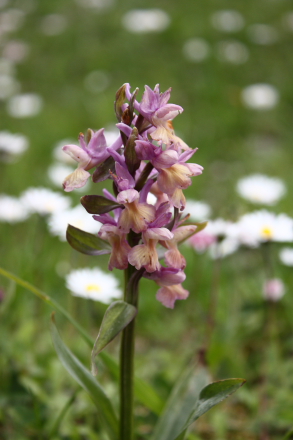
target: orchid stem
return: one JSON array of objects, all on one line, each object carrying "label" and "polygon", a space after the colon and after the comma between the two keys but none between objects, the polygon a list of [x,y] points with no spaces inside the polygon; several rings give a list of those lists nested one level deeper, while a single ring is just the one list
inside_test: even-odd
[{"label": "orchid stem", "polygon": [[[133,440],[134,436],[133,431],[133,398],[134,394],[133,390],[134,366],[135,338],[135,319],[133,319],[122,332],[120,358],[120,436],[120,440]],[[138,281],[135,275],[138,273],[134,267],[129,265],[125,272],[125,284],[124,301],[137,307],[138,299]]]}]

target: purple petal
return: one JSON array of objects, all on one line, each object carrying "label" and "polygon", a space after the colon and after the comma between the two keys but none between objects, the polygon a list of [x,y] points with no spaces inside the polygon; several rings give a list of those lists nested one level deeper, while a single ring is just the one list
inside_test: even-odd
[{"label": "purple petal", "polygon": [[179,163],[183,163],[190,159],[193,155],[198,149],[197,148],[195,149],[188,150],[182,153],[179,157]]},{"label": "purple petal", "polygon": [[166,121],[174,119],[177,115],[183,112],[183,108],[180,106],[173,104],[167,104],[157,110],[155,114],[155,116],[159,119]]},{"label": "purple petal", "polygon": [[151,143],[147,141],[143,141],[137,140],[135,143],[135,150],[137,155],[140,160],[152,160],[155,156],[155,149],[156,147]]},{"label": "purple petal", "polygon": [[140,197],[139,202],[142,203],[146,203],[148,194],[152,185],[154,184],[154,180],[150,179],[149,178],[140,192]]},{"label": "purple petal", "polygon": [[103,189],[103,193],[106,198],[112,201],[117,202],[117,200],[107,189]]},{"label": "purple petal", "polygon": [[123,123],[117,123],[116,125],[119,130],[122,131],[128,138],[132,133],[132,128],[129,126]]},{"label": "purple petal", "polygon": [[117,226],[117,224],[114,219],[110,214],[106,213],[107,214],[99,215],[93,215],[94,220],[95,220],[103,224],[110,224],[116,226]]},{"label": "purple petal", "polygon": [[170,87],[169,89],[160,95],[160,107],[162,107],[166,105],[170,98],[171,90],[172,90]]},{"label": "purple petal", "polygon": [[94,133],[91,138],[86,148],[87,151],[92,158],[97,159],[101,162],[105,161],[109,155],[109,154],[106,149],[107,147],[106,139],[104,135],[104,128],[102,128]]},{"label": "purple petal", "polygon": [[124,156],[121,155],[117,152],[111,148],[107,148],[108,153],[113,157],[116,162],[120,163],[120,165],[125,166],[125,160]]},{"label": "purple petal", "polygon": [[164,151],[155,158],[152,161],[153,166],[158,169],[166,168],[170,168],[170,167],[178,162],[178,155],[177,151],[169,149]]}]

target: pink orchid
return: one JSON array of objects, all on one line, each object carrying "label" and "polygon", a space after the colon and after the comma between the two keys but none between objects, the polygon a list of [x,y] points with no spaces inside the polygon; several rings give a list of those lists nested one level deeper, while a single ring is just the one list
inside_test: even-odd
[{"label": "pink orchid", "polygon": [[[100,129],[96,133],[89,129],[90,139],[88,143],[85,142],[84,134],[80,133],[79,138],[80,146],[74,145],[72,144],[66,145],[62,148],[64,152],[71,156],[74,160],[78,162],[78,166],[76,170],[65,178],[63,183],[63,187],[66,192],[69,192],[73,190],[84,186],[90,176],[89,170],[103,162],[110,156],[109,152],[107,150],[107,145],[104,133],[104,129]],[[123,143],[120,136],[111,147],[115,150],[119,149]]]},{"label": "pink orchid", "polygon": [[181,226],[176,228],[172,230],[173,236],[172,240],[164,241],[160,241],[160,244],[169,250],[165,254],[165,260],[167,265],[174,268],[179,269],[184,269],[186,266],[186,261],[184,257],[178,249],[178,243],[182,242],[189,238],[189,237],[193,235],[197,228],[197,225],[187,225]]},{"label": "pink orchid", "polygon": [[112,246],[112,250],[109,262],[108,267],[111,271],[115,268],[123,270],[128,267],[128,255],[131,249],[131,248],[126,239],[126,234],[121,233],[120,229],[115,225],[107,223],[103,225],[100,230],[98,234],[100,238],[109,242]]},{"label": "pink orchid", "polygon": [[159,270],[161,266],[156,248],[158,241],[167,241],[173,239],[173,233],[168,229],[164,227],[169,222],[172,215],[169,211],[169,204],[164,202],[156,211],[156,217],[154,221],[149,224],[147,230],[142,233],[142,237],[143,243],[133,247],[130,252],[128,258],[130,264],[136,267],[137,271],[143,266],[147,272],[154,272]]},{"label": "pink orchid", "polygon": [[189,292],[180,285],[185,280],[186,276],[183,271],[173,268],[169,268],[161,267],[160,271],[157,271],[150,274],[144,274],[144,277],[154,280],[160,287],[157,293],[156,297],[162,304],[168,308],[174,308],[175,301],[185,299],[189,296]]},{"label": "pink orchid", "polygon": [[157,184],[159,188],[163,193],[167,194],[172,205],[180,209],[184,209],[186,202],[186,200],[182,190],[190,186],[192,182],[190,177],[199,175],[203,172],[203,167],[197,164],[191,163],[186,163],[198,149],[189,150],[180,154],[175,150],[171,148],[163,151],[161,147],[156,147],[151,143],[147,141],[142,141],[138,140],[136,143],[136,150],[138,157],[144,160],[148,159],[159,172],[157,180]]},{"label": "pink orchid", "polygon": [[129,189],[120,192],[117,197],[117,203],[122,204],[126,207],[122,212],[118,224],[118,228],[123,232],[128,233],[132,229],[135,233],[139,233],[146,230],[150,222],[154,220],[155,216],[155,207],[146,203],[139,203],[139,192],[133,189]]}]

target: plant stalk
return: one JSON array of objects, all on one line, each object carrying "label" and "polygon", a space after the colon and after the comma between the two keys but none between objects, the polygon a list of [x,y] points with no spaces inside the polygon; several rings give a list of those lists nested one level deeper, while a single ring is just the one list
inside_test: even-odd
[{"label": "plant stalk", "polygon": [[[120,440],[133,440],[134,436],[133,429],[133,407],[134,387],[133,383],[134,375],[134,363],[135,341],[135,317],[125,328],[122,333],[120,355],[120,436]],[[138,282],[140,278],[139,276],[134,276],[138,273],[134,267],[129,265],[125,272],[125,282],[124,301],[137,307],[138,301]]]}]

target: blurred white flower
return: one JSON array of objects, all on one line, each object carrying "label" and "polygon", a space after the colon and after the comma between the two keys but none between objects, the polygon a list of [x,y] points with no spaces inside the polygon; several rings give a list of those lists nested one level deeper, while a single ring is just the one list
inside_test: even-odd
[{"label": "blurred white flower", "polygon": [[67,164],[76,164],[75,160],[69,155],[65,153],[62,149],[63,146],[66,145],[74,144],[76,141],[72,139],[62,139],[55,144],[53,151],[53,157],[57,160]]},{"label": "blurred white flower", "polygon": [[27,137],[21,134],[14,134],[7,131],[0,131],[0,158],[4,153],[4,160],[8,160],[8,161],[14,157],[19,155],[23,153],[27,150],[29,144]]},{"label": "blurred white flower", "polygon": [[48,176],[51,182],[55,185],[60,188],[62,187],[62,184],[66,176],[70,174],[74,171],[74,168],[71,168],[71,167],[64,164],[57,163],[52,165],[48,168]]},{"label": "blurred white flower", "polygon": [[107,146],[109,146],[110,147],[117,139],[120,134],[120,133],[116,126],[114,125],[115,126],[110,126],[105,129],[104,133],[105,139],[106,137]]},{"label": "blurred white flower", "polygon": [[218,53],[217,55],[219,60],[225,62],[231,63],[236,65],[245,63],[249,57],[249,51],[247,47],[242,43],[238,41],[234,40],[228,40],[226,41],[222,41],[218,43],[217,48]]},{"label": "blurred white flower", "polygon": [[211,214],[211,210],[210,206],[206,203],[201,201],[197,201],[189,199],[187,199],[186,202],[186,206],[184,211],[186,214],[190,214],[190,219],[197,222],[206,221],[204,220],[210,219],[209,218]]},{"label": "blurred white flower", "polygon": [[149,192],[147,198],[147,202],[148,204],[155,205],[157,201],[157,197],[153,194]]},{"label": "blurred white flower", "polygon": [[293,12],[291,11],[286,13],[285,13],[283,17],[283,26],[290,31],[293,31]]},{"label": "blurred white flower", "polygon": [[0,222],[14,223],[22,221],[28,219],[29,213],[25,205],[18,198],[10,196],[4,194],[0,194]]},{"label": "blurred white flower", "polygon": [[86,8],[90,8],[90,9],[99,11],[100,10],[107,9],[113,6],[115,2],[115,0],[76,0],[76,3],[80,6]]},{"label": "blurred white flower", "polygon": [[0,8],[4,8],[7,4],[9,0],[0,0]]},{"label": "blurred white flower", "polygon": [[0,74],[8,75],[11,76],[15,74],[15,67],[12,61],[8,59],[5,57],[0,57]]},{"label": "blurred white flower", "polygon": [[275,43],[278,39],[278,34],[277,30],[273,27],[269,25],[265,24],[253,24],[248,27],[247,30],[248,35],[251,41],[257,44],[263,45],[267,45]]},{"label": "blurred white flower", "polygon": [[293,219],[285,214],[276,214],[265,210],[261,210],[243,215],[236,224],[233,225],[232,232],[235,238],[238,238],[241,243],[254,247],[260,244],[268,241],[283,242],[293,242]]},{"label": "blurred white flower", "polygon": [[253,109],[260,110],[267,110],[272,108],[276,106],[279,101],[279,93],[277,89],[271,85],[259,83],[261,84],[257,84],[251,85],[243,89],[242,94],[242,100],[245,106]]},{"label": "blurred white flower", "polygon": [[52,214],[58,212],[68,209],[71,203],[71,199],[68,197],[56,192],[46,188],[38,187],[34,188],[29,188],[22,193],[20,199],[30,212],[39,214],[44,215]]},{"label": "blurred white flower", "polygon": [[183,49],[183,53],[188,60],[195,62],[200,62],[204,60],[209,56],[210,52],[210,48],[209,43],[205,40],[201,38],[194,38],[187,40],[184,44]]},{"label": "blurred white flower", "polygon": [[240,196],[253,203],[269,205],[274,205],[283,197],[286,192],[286,187],[281,179],[269,177],[265,175],[256,174],[254,175],[248,176],[239,180],[237,184],[237,191]]},{"label": "blurred white flower", "polygon": [[66,232],[68,224],[83,230],[90,233],[96,233],[100,230],[101,224],[93,219],[91,215],[84,209],[82,205],[77,205],[76,207],[58,212],[55,212],[48,220],[48,226],[50,231],[53,235],[58,236],[60,240],[65,241],[66,239]]},{"label": "blurred white flower", "polygon": [[291,247],[286,247],[280,250],[279,257],[280,259],[283,264],[289,266],[293,266],[293,248]]},{"label": "blurred white flower", "polygon": [[95,93],[100,93],[104,91],[109,85],[109,75],[105,72],[100,70],[96,70],[91,72],[85,77],[84,82],[84,87],[89,91]]},{"label": "blurred white flower", "polygon": [[12,95],[20,90],[20,85],[18,81],[12,76],[11,75],[3,74],[0,73],[0,100],[4,100],[8,98]]},{"label": "blurred white flower", "polygon": [[244,27],[245,22],[243,16],[238,11],[234,10],[219,10],[212,14],[211,19],[212,25],[218,30],[229,33],[232,32],[236,32],[240,30]]},{"label": "blurred white flower", "polygon": [[98,268],[85,268],[72,271],[66,276],[66,285],[73,295],[101,302],[107,304],[111,303],[112,299],[122,297],[122,292],[119,287],[119,283],[115,276],[104,272]]},{"label": "blurred white flower", "polygon": [[153,9],[137,9],[131,10],[124,14],[122,18],[122,23],[126,30],[135,33],[160,32],[166,29],[169,25],[171,20],[168,14],[164,11],[160,9],[155,8]]},{"label": "blurred white flower", "polygon": [[38,114],[42,109],[43,105],[43,101],[40,95],[33,93],[22,94],[16,95],[10,98],[7,105],[7,110],[10,116],[17,118],[21,118],[32,117]]},{"label": "blurred white flower", "polygon": [[[230,230],[232,223],[228,221],[219,218],[214,220],[209,220],[207,226],[203,230],[198,233],[194,235],[188,240],[188,244],[190,244],[197,252],[201,253],[212,246],[213,244],[217,243],[219,239],[223,240],[226,237],[230,236]],[[237,241],[237,237],[233,236],[233,241],[235,242]],[[227,246],[228,248],[229,242]]]},{"label": "blurred white flower", "polygon": [[0,33],[9,32],[13,32],[19,29],[22,25],[24,21],[25,16],[25,12],[23,10],[17,9],[8,9],[0,13]]},{"label": "blurred white flower", "polygon": [[50,14],[45,16],[42,20],[40,26],[40,28],[43,33],[44,34],[48,36],[53,36],[58,35],[65,31],[65,30],[67,26],[67,21],[66,16],[60,14],[54,13],[56,14]]},{"label": "blurred white flower", "polygon": [[263,285],[263,296],[266,300],[271,301],[277,301],[281,299],[284,296],[285,292],[285,288],[284,284],[282,280],[278,278],[276,278],[265,281]]},{"label": "blurred white flower", "polygon": [[236,238],[226,237],[228,238],[225,238],[221,241],[212,243],[209,249],[210,258],[215,259],[223,258],[235,252],[239,247],[239,242]]},{"label": "blurred white flower", "polygon": [[3,51],[3,56],[7,59],[15,63],[17,63],[23,61],[27,56],[29,52],[29,45],[26,43],[20,40],[9,40],[5,45]]}]

